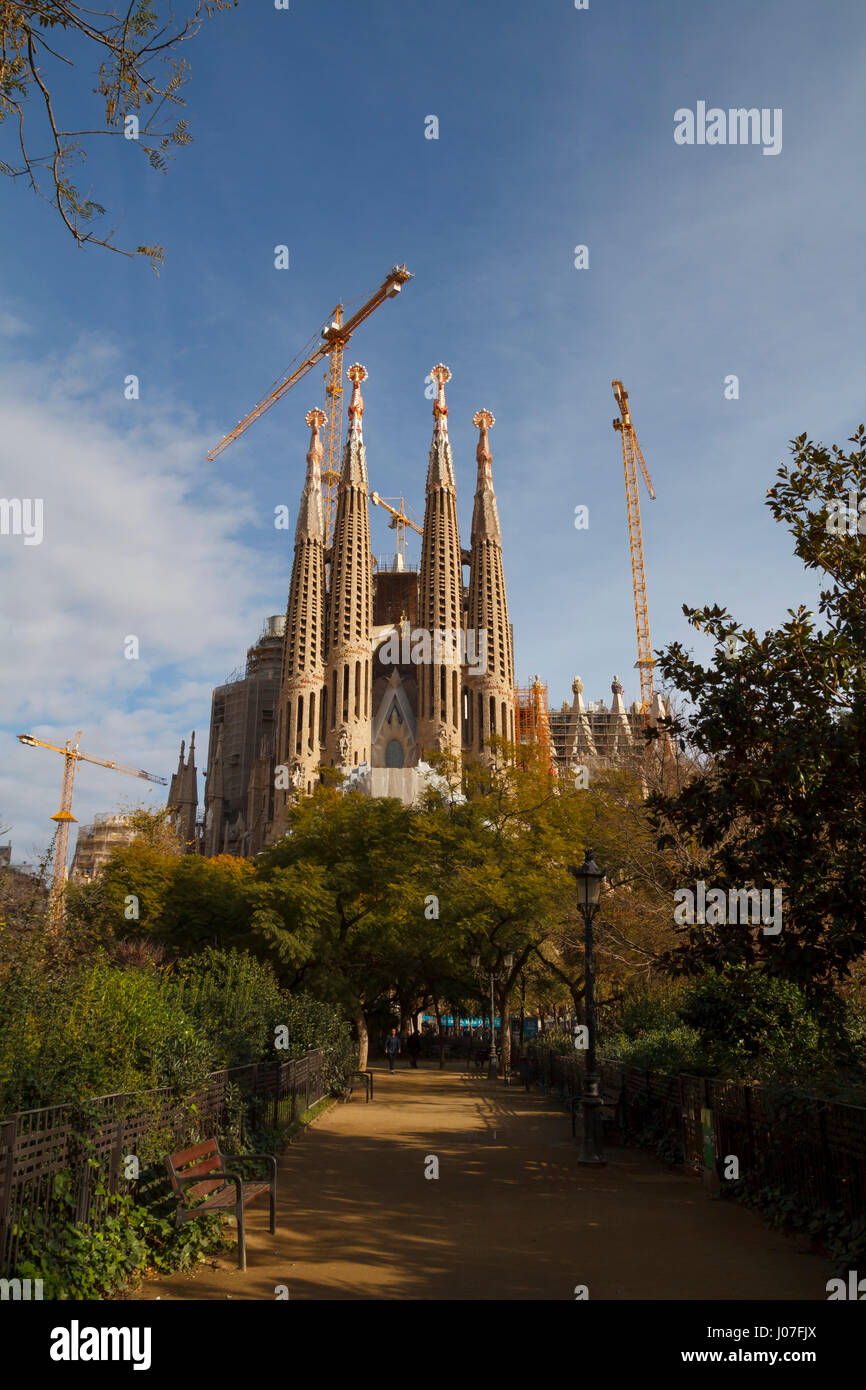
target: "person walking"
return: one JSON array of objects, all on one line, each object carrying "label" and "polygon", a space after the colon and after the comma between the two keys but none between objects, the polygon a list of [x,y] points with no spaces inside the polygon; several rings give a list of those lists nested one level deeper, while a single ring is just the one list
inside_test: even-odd
[{"label": "person walking", "polygon": [[407,1042],[407,1050],[409,1054],[411,1066],[417,1070],[418,1064],[418,1057],[421,1050],[421,1039],[418,1033],[414,1032],[409,1035]]},{"label": "person walking", "polygon": [[392,1028],[385,1040],[385,1050],[389,1063],[389,1070],[393,1073],[395,1059],[400,1051],[400,1040],[396,1028]]}]

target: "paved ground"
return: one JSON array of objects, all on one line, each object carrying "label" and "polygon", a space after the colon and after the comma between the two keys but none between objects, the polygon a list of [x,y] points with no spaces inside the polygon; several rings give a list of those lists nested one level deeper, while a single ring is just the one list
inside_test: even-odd
[{"label": "paved ground", "polygon": [[[377,1072],[375,1102],[365,1105],[362,1092],[326,1113],[279,1161],[277,1235],[268,1234],[266,1200],[247,1208],[248,1271],[240,1275],[232,1255],[193,1274],[145,1282],[140,1299],[273,1299],[276,1285],[287,1285],[291,1299],[575,1299],[575,1285],[587,1285],[590,1299],[825,1299],[830,1265],[790,1238],[768,1231],[754,1212],[706,1196],[699,1179],[670,1170],[645,1153],[615,1148],[605,1169],[580,1168],[567,1114],[546,1096],[429,1066]],[[439,1180],[424,1178],[430,1155],[439,1158]]]}]

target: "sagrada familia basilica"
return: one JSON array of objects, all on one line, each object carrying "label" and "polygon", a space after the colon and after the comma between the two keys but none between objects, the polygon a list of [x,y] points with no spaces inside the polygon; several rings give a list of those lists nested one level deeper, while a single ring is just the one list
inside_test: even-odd
[{"label": "sagrada familia basilica", "polygon": [[[363,428],[365,368],[356,362],[346,372],[352,388],[331,547],[326,544],[322,474],[324,413],[316,408],[306,415],[310,436],[285,619],[273,617],[247,656],[246,672],[214,690],[208,751],[204,823],[199,823],[194,741],[172,780],[168,801],[190,853],[253,855],[284,835],[291,801],[317,787],[325,767],[342,771],[344,787],[413,803],[430,771],[429,755],[450,754],[454,765],[496,758],[496,739],[519,744],[522,734],[515,682],[513,632],[509,620],[499,516],[493,484],[490,433],[495,417],[486,409],[475,413],[477,477],[469,550],[460,546],[456,483],[445,390],[452,373],[441,363],[432,369],[434,425],[427,472],[420,570],[408,569],[399,553],[391,565],[376,564],[370,548],[370,494]],[[585,707],[580,682],[575,679],[573,704],[549,716],[546,735],[553,770],[560,775],[640,745],[642,721],[638,705],[626,711],[616,677],[611,711],[600,701]],[[667,713],[659,696],[654,718]]]}]

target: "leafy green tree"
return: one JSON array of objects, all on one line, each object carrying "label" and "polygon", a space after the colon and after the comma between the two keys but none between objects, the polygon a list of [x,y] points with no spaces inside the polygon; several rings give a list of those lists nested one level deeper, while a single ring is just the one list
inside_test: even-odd
[{"label": "leafy green tree", "polygon": [[861,425],[851,440],[851,450],[814,444],[803,434],[792,442],[793,465],[782,465],[766,500],[773,516],[792,532],[795,555],[823,577],[817,617],[803,606],[789,612],[789,621],[760,637],[717,606],[684,610],[692,626],[716,640],[712,666],[701,665],[677,642],[660,654],[658,664],[664,676],[692,702],[688,718],[678,721],[678,735],[689,738],[705,764],[676,795],[654,795],[652,809],[661,845],[688,847],[690,882],[698,878],[723,889],[780,888],[784,896],[782,933],[769,936],[750,924],[689,927],[671,957],[673,967],[690,973],[752,964],[811,990],[829,991],[866,951],[866,721],[866,516],[856,512],[839,526],[840,507],[866,495],[866,429]]},{"label": "leafy green tree", "polygon": [[369,799],[358,793],[341,794],[329,788],[321,788],[312,796],[301,800],[290,812],[287,836],[257,861],[255,882],[251,888],[252,932],[273,952],[284,979],[293,989],[304,988],[319,998],[340,1004],[357,1029],[362,1067],[366,1063],[368,1013],[385,999],[394,981],[393,959],[405,913],[397,882],[401,857],[406,854],[412,812],[393,799]]}]

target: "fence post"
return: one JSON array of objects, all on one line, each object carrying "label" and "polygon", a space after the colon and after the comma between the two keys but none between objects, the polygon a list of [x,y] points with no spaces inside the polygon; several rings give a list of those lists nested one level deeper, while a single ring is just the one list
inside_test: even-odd
[{"label": "fence post", "polygon": [[755,1145],[752,1100],[752,1086],[748,1083],[744,1088],[744,1105],[747,1129],[750,1172],[754,1172],[755,1164]]},{"label": "fence post", "polygon": [[17,1132],[17,1119],[14,1115],[0,1124],[0,1159],[5,1148],[5,1160],[0,1168],[0,1271],[5,1271],[8,1265],[11,1243],[10,1238],[9,1217],[11,1205],[13,1170]]},{"label": "fence post", "polygon": [[123,1155],[124,1115],[120,1114],[115,1121],[114,1136],[110,1159],[108,1190],[112,1193],[116,1193],[118,1189]]}]

